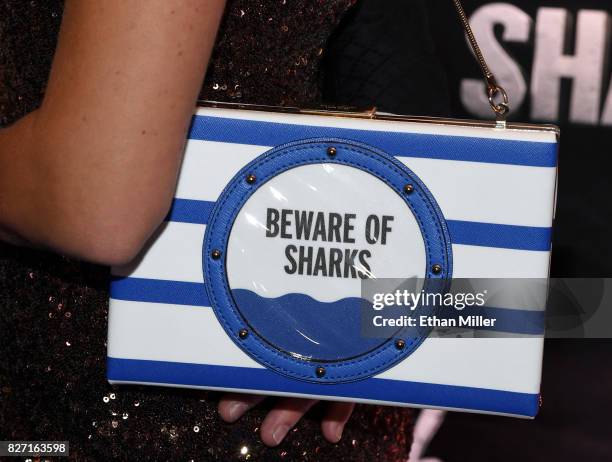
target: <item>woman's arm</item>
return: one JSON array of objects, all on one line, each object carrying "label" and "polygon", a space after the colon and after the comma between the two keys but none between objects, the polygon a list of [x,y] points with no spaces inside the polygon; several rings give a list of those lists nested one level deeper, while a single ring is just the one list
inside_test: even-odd
[{"label": "woman's arm", "polygon": [[98,1],[67,0],[57,50],[44,100],[40,108],[0,133],[0,237],[13,242],[48,247],[69,255],[105,264],[118,264],[131,260],[166,214],[172,198],[186,133],[206,68],[224,5],[224,0],[112,0]]},{"label": "woman's arm", "polygon": [[[57,49],[42,107],[0,132],[0,239],[19,244],[42,246],[86,260],[111,265],[120,264],[131,260],[167,213],[174,191],[186,133],[205,72],[225,0],[67,0]],[[289,430],[315,402],[311,400],[286,400],[280,402],[262,424],[262,437],[268,445],[277,445]],[[337,441],[352,409],[350,404],[332,404],[322,424],[323,433],[331,441]],[[244,395],[227,395],[221,403],[220,410],[225,420],[234,421],[263,398]]]}]

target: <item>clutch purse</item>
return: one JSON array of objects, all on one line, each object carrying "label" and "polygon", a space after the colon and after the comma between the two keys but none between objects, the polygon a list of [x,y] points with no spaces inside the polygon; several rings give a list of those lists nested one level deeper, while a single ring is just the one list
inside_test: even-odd
[{"label": "clutch purse", "polygon": [[460,279],[548,279],[557,174],[558,128],[506,122],[508,98],[487,67],[459,2],[455,3],[474,51],[483,69],[489,99],[496,121],[451,120],[362,112],[263,107],[209,102],[200,104],[192,122],[173,205],[166,219],[136,262],[112,269],[109,319],[107,377],[113,384],[144,384],[470,411],[532,418],[538,412],[543,342],[543,324],[525,330],[516,319],[542,318],[544,306],[481,306],[483,311],[496,314],[498,325],[471,325],[468,335],[445,335],[436,329],[409,331],[398,324],[383,336],[364,334],[364,284],[417,278],[424,294],[433,282],[450,282]]}]

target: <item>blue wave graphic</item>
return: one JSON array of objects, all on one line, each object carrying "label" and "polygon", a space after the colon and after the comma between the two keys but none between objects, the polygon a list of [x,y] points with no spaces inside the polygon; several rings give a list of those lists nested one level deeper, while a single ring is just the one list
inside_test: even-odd
[{"label": "blue wave graphic", "polygon": [[332,302],[320,302],[307,295],[293,293],[274,298],[265,298],[247,289],[232,289],[232,294],[238,308],[253,329],[275,347],[286,352],[322,361],[339,361],[363,355],[375,349],[386,341],[378,338],[368,338],[361,335],[361,311],[364,304],[371,306],[368,301],[360,298],[347,298]]}]

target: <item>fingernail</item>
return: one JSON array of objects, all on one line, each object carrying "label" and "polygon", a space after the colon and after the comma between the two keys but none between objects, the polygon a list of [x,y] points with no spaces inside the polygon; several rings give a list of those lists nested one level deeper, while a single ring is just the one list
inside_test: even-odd
[{"label": "fingernail", "polygon": [[236,402],[229,406],[229,408],[228,412],[230,421],[233,422],[239,419],[249,406],[244,403],[240,402]]},{"label": "fingernail", "polygon": [[336,443],[340,441],[342,437],[344,427],[342,425],[338,425],[336,426],[335,435],[335,441]]},{"label": "fingernail", "polygon": [[280,425],[274,430],[272,434],[272,438],[274,442],[276,445],[280,444],[288,432],[290,428],[289,426],[284,425]]}]

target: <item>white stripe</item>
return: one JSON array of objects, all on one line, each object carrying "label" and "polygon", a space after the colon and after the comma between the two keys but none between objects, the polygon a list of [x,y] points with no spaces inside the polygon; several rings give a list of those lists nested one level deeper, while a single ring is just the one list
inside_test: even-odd
[{"label": "white stripe", "polygon": [[531,278],[536,279],[549,278],[550,251],[532,251],[472,246],[460,245],[453,245],[453,278],[490,278],[494,279],[515,278]]},{"label": "white stripe", "polygon": [[256,146],[208,141],[190,140],[186,148],[181,168],[177,190],[175,194],[176,198],[210,201],[216,201],[225,187],[242,168],[257,157],[270,149],[269,147]]},{"label": "white stripe", "polygon": [[409,167],[425,184],[434,196],[447,220],[454,220],[541,227],[551,227],[553,218],[553,207],[556,176],[556,168],[548,168],[480,163],[402,157],[398,159]]},{"label": "white stripe", "polygon": [[[428,187],[440,206],[446,219],[527,226],[551,227],[556,173],[556,168],[533,167],[404,157],[399,157],[401,161],[414,171]],[[227,184],[244,166],[269,149],[268,147],[206,141],[190,140],[185,153],[176,198],[210,201],[216,201]]]},{"label": "white stripe", "polygon": [[535,394],[540,391],[541,363],[537,358],[541,358],[543,349],[543,338],[429,338],[422,343],[420,347],[405,360],[376,377],[381,378],[482,388]]},{"label": "white stripe", "polygon": [[400,121],[392,121],[323,116],[299,114],[277,113],[259,111],[207,108],[201,108],[197,111],[197,115],[206,116],[279,123],[307,126],[317,126],[378,131],[454,136],[536,142],[557,143],[557,135],[554,131],[507,129],[503,130],[483,127],[468,127],[457,125],[445,125],[429,123],[420,123]]},{"label": "white stripe", "polygon": [[111,273],[116,276],[150,279],[192,282],[200,283],[204,281],[202,263],[202,248],[206,225],[172,222],[163,224],[145,246],[138,257],[132,262],[124,266],[111,268]]},{"label": "white stripe", "polygon": [[176,362],[258,368],[263,368],[243,352],[232,342],[216,319],[212,309],[199,307],[126,301],[110,299],[107,354],[111,357]]},{"label": "white stripe", "polygon": [[[127,266],[113,268],[112,275],[191,282],[203,282],[201,251],[206,225],[170,222],[164,225],[162,232],[152,239],[143,251],[144,257]],[[453,245],[453,278],[548,278],[550,252],[506,249],[459,245]]]},{"label": "white stripe", "polygon": [[[108,356],[116,358],[121,358],[258,368],[263,368],[238,348],[226,334],[216,319],[212,309],[140,302],[129,302],[111,299],[109,321]],[[427,340],[407,359],[376,377],[390,379],[482,388],[529,393],[537,393],[539,389],[540,373],[540,362],[533,359],[541,356],[543,339],[539,338],[481,338],[465,339],[432,338]]]}]

